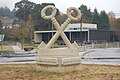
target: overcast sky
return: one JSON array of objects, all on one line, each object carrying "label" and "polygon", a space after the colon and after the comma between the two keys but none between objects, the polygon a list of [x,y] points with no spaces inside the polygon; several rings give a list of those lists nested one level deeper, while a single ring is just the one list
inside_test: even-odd
[{"label": "overcast sky", "polygon": [[[63,12],[66,12],[66,9],[71,6],[76,7],[77,7],[77,8],[81,6],[82,4],[87,5],[87,7],[91,9],[92,12],[96,7],[98,11],[105,10],[108,14],[108,12],[112,11],[116,13],[120,13],[120,0],[28,0],[34,2],[38,4],[45,3],[43,2],[48,3],[54,3],[59,10]],[[0,0],[0,7],[2,7],[6,6],[12,10],[14,7],[14,5],[15,3],[21,1],[19,0]]]}]

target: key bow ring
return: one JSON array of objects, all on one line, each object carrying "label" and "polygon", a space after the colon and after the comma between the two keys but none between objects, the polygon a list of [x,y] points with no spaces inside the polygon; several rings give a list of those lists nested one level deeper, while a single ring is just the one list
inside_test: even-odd
[{"label": "key bow ring", "polygon": [[[43,19],[50,20],[52,21],[57,31],[50,41],[48,43],[46,47],[46,48],[50,48],[52,45],[53,44],[54,44],[56,40],[57,40],[60,35],[68,48],[72,48],[71,44],[64,32],[65,29],[72,20],[75,21],[79,21],[81,18],[81,14],[80,10],[76,9],[78,8],[72,7],[67,8],[67,17],[68,17],[66,21],[60,26],[60,25],[56,19],[55,18],[57,12],[57,8],[56,10],[55,6],[51,5],[47,5],[49,6],[44,7],[41,12],[41,16]],[[50,8],[52,12],[51,15],[47,16],[46,13],[47,9],[48,11]],[[77,13],[77,14],[78,15],[74,16],[71,14],[73,11]]]}]

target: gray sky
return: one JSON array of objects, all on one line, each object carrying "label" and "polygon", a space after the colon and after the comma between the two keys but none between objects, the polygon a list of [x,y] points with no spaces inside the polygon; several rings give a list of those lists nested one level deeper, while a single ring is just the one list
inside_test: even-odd
[{"label": "gray sky", "polygon": [[[120,13],[120,0],[28,0],[39,4],[46,2],[47,3],[54,3],[59,10],[65,13],[67,8],[71,6],[73,7],[77,7],[77,8],[81,6],[82,4],[87,5],[87,7],[91,9],[92,12],[96,7],[98,11],[104,10],[108,13],[110,11],[112,11],[116,13]],[[10,8],[11,10],[15,7],[14,6],[15,3],[21,1],[19,0],[0,0],[0,7],[2,7],[6,6]]]}]

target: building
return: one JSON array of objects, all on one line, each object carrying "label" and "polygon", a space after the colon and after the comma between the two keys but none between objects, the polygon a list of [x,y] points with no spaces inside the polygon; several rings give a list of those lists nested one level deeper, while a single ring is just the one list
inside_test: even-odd
[{"label": "building", "polygon": [[[83,41],[87,42],[96,41],[116,41],[118,40],[116,34],[115,36],[115,32],[113,31],[98,31],[97,28],[97,24],[91,24],[85,23],[79,24],[81,23],[77,23],[73,24],[69,24],[68,26],[64,31],[66,35],[71,42],[75,41],[79,43],[79,42],[83,42]],[[57,31],[35,31],[34,34],[35,39],[35,43],[39,43],[43,41],[46,42],[48,42],[51,38]],[[60,38],[57,40],[61,41],[62,39]]]}]

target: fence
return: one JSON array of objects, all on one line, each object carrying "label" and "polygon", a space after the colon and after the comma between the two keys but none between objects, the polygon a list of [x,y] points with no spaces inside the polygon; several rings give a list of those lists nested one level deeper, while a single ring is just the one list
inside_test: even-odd
[{"label": "fence", "polygon": [[80,45],[80,50],[85,51],[87,49],[101,48],[119,48],[120,46],[120,42],[91,42],[93,43],[87,44],[83,43],[81,47]]},{"label": "fence", "polygon": [[99,43],[92,43],[92,48],[111,48],[120,47],[120,42],[103,42]]}]

